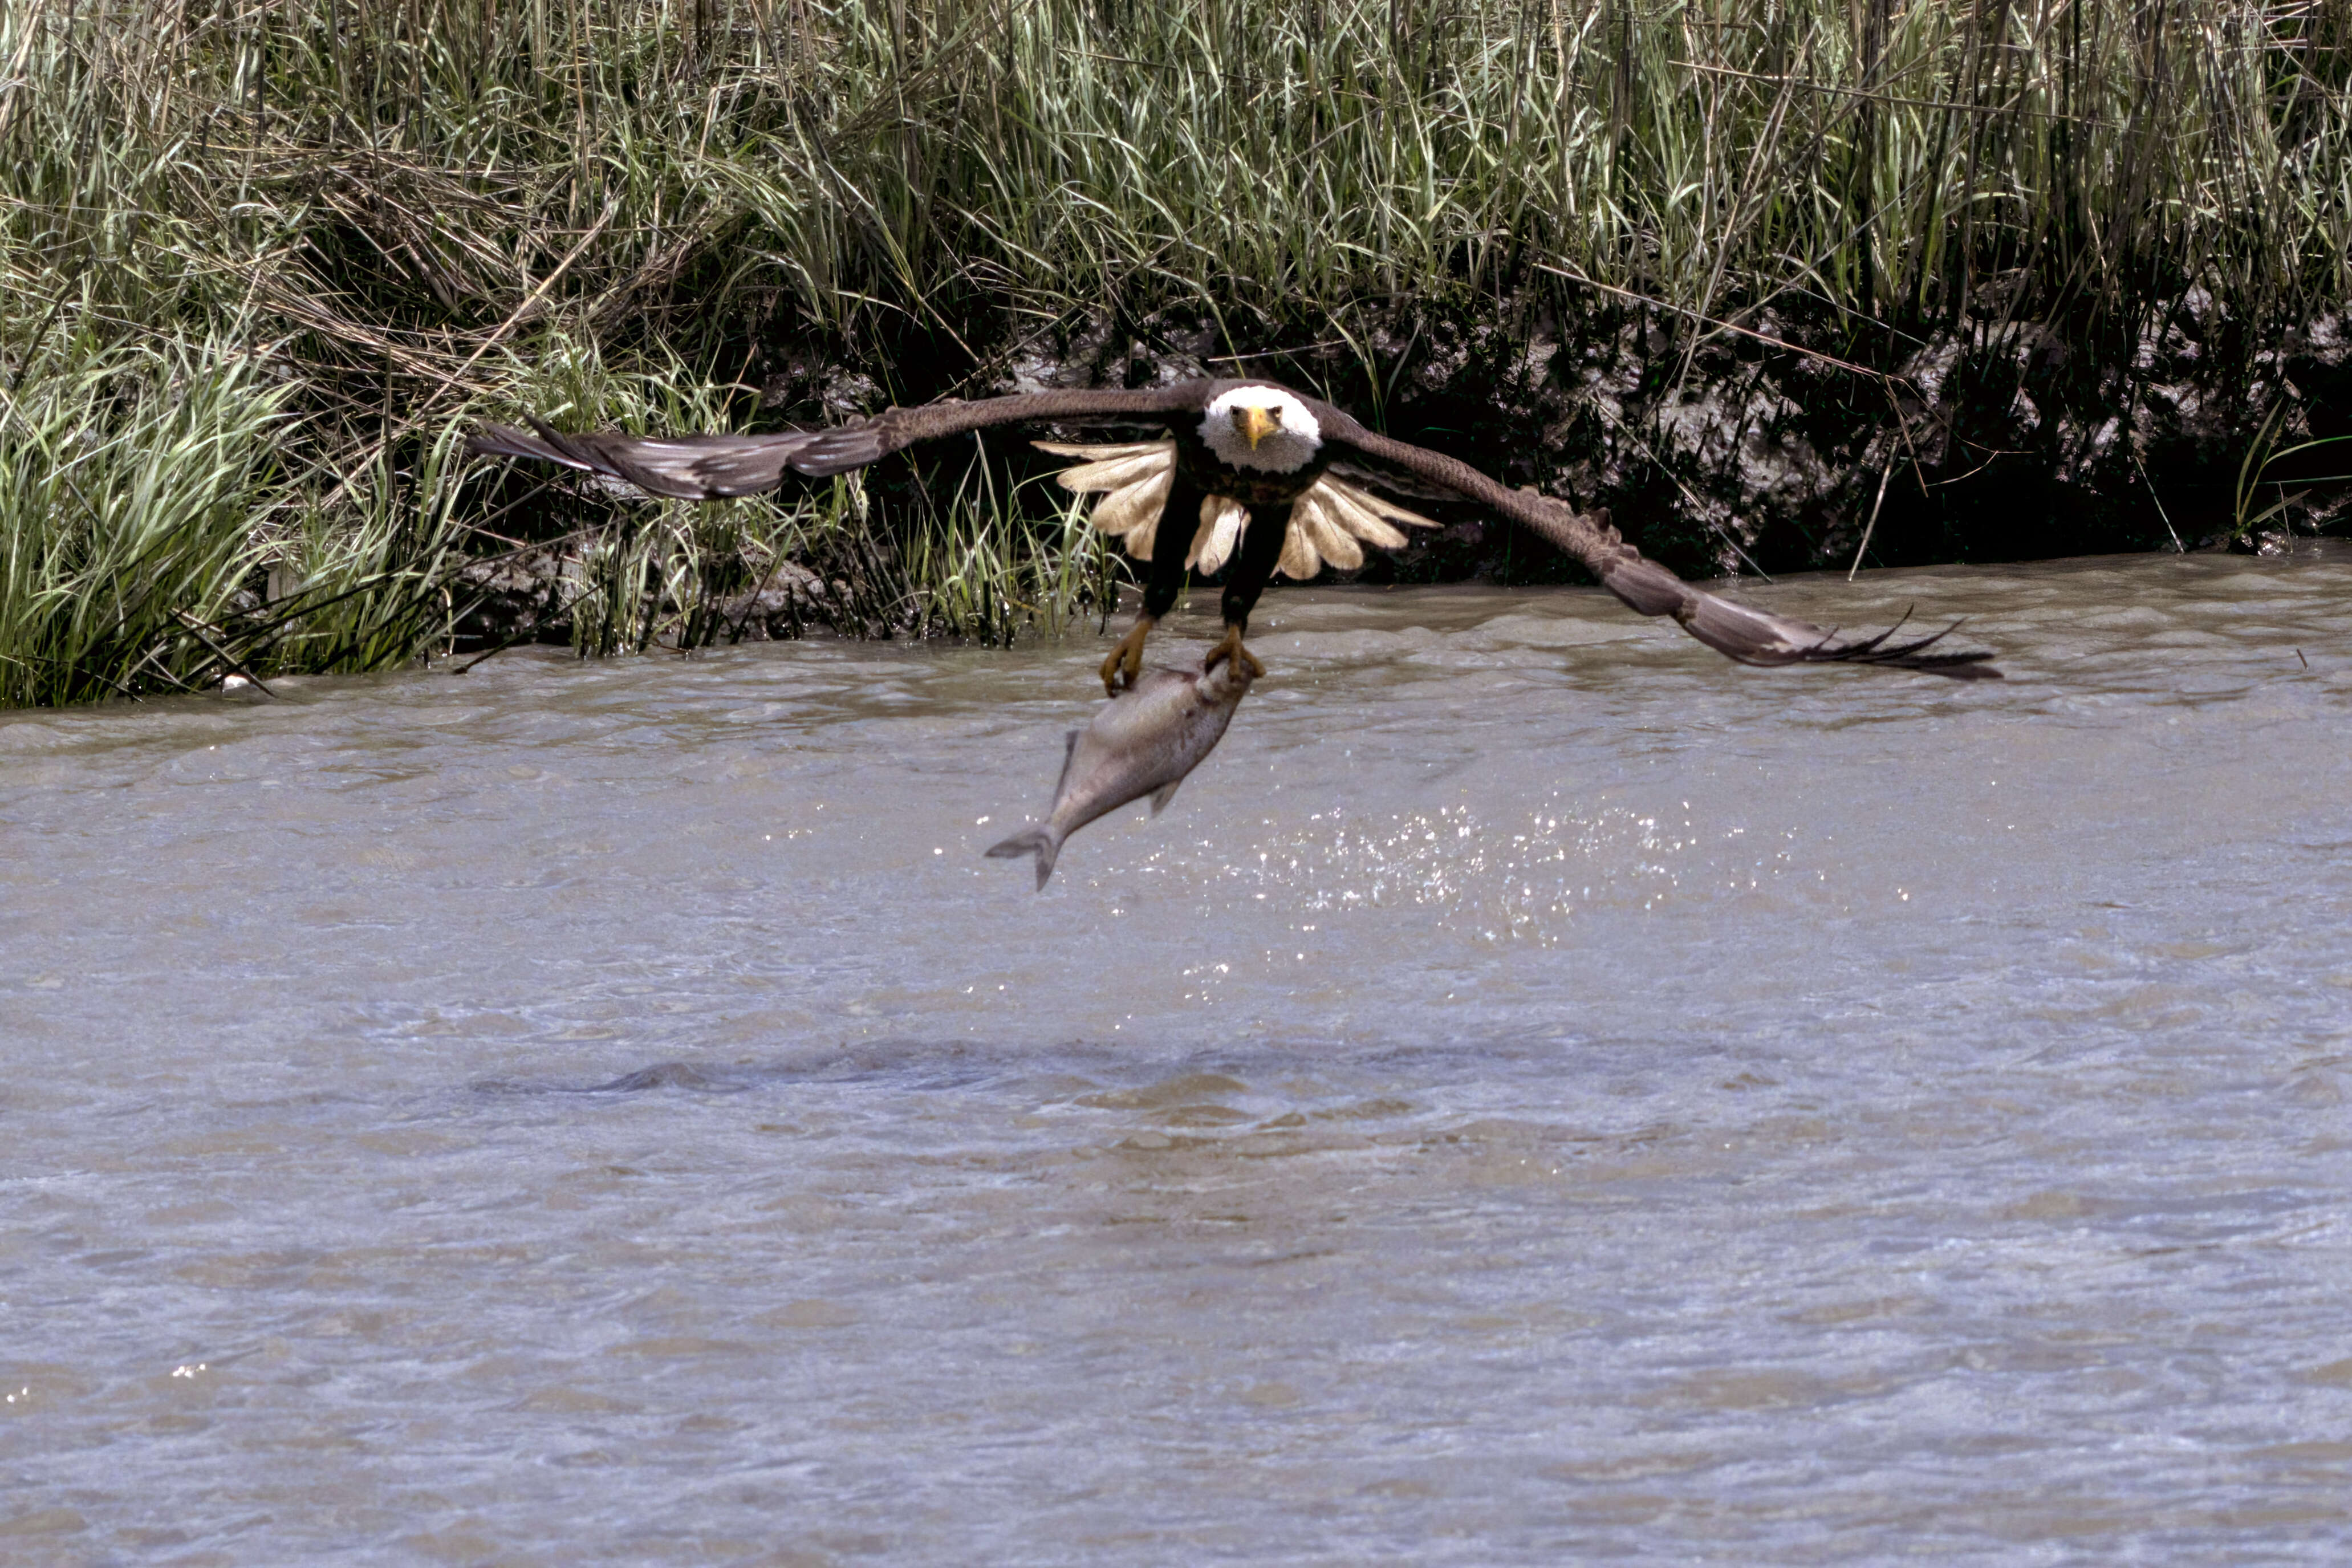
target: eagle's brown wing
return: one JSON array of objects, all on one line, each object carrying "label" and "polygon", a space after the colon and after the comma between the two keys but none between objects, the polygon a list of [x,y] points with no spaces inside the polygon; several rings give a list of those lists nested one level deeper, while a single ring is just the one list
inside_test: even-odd
[{"label": "eagle's brown wing", "polygon": [[1736,604],[1693,587],[1625,542],[1602,510],[1582,515],[1563,501],[1528,489],[1512,490],[1456,458],[1370,432],[1343,413],[1317,408],[1327,443],[1337,441],[1366,458],[1444,488],[1518,523],[1582,562],[1612,594],[1643,616],[1672,616],[1691,636],[1737,661],[1761,667],[1812,662],[1861,663],[1926,671],[1961,679],[2001,679],[1988,651],[1940,651],[1936,647],[1953,628],[1912,640],[1893,641],[1894,627],[1872,637],[1841,639],[1834,631]]},{"label": "eagle's brown wing", "polygon": [[530,432],[487,423],[467,442],[472,453],[545,459],[623,480],[658,496],[707,500],[764,492],[782,484],[786,471],[819,478],[852,470],[913,444],[1006,424],[1164,417],[1202,405],[1205,381],[1143,390],[1058,391],[893,408],[829,429],[754,436],[699,435],[656,438],[613,433],[566,435],[532,417]]}]

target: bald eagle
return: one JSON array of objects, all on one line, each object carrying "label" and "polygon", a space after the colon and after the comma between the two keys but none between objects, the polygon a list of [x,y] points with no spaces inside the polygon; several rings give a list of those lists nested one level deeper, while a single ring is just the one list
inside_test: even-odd
[{"label": "bald eagle", "polygon": [[1143,602],[1132,627],[1101,666],[1107,691],[1136,680],[1148,633],[1172,607],[1191,573],[1230,567],[1223,593],[1223,639],[1207,655],[1204,668],[1231,658],[1264,672],[1243,641],[1251,612],[1273,574],[1308,580],[1324,565],[1360,566],[1365,545],[1393,550],[1427,520],[1375,493],[1376,485],[1473,502],[1523,527],[1583,563],[1613,595],[1643,616],[1669,616],[1698,640],[1745,665],[1851,662],[1927,671],[1958,679],[1999,679],[1987,653],[1937,648],[1948,631],[1898,642],[1890,630],[1857,639],[1697,591],[1624,542],[1604,510],[1588,514],[1530,489],[1511,489],[1453,457],[1375,434],[1335,406],[1264,380],[1195,379],[1155,389],[1055,391],[889,409],[833,428],[756,436],[701,435],[651,439],[615,433],[564,435],[532,418],[532,432],[488,424],[468,442],[473,453],[546,459],[621,480],[658,496],[711,500],[765,492],[782,484],[788,472],[817,478],[854,470],[911,445],[1009,424],[1165,423],[1158,439],[1097,447],[1038,441],[1047,453],[1081,459],[1060,476],[1069,489],[1100,494],[1092,521],[1148,565]]}]

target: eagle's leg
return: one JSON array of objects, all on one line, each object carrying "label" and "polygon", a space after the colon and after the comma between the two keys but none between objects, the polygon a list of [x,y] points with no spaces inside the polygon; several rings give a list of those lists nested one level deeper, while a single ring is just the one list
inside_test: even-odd
[{"label": "eagle's leg", "polygon": [[1113,648],[1101,666],[1100,674],[1108,695],[1116,696],[1122,683],[1131,688],[1140,674],[1142,651],[1150,633],[1158,618],[1148,611],[1139,611],[1129,632]]},{"label": "eagle's leg", "polygon": [[1173,477],[1157,529],[1147,573],[1142,605],[1130,629],[1104,661],[1099,671],[1108,695],[1115,696],[1122,684],[1131,688],[1139,677],[1145,643],[1152,628],[1172,610],[1189,578],[1188,558],[1198,526],[1202,496],[1180,470]]},{"label": "eagle's leg", "polygon": [[1265,675],[1265,667],[1246,647],[1244,641],[1249,616],[1280,558],[1290,519],[1290,503],[1251,505],[1249,522],[1228,575],[1221,604],[1226,635],[1203,660],[1204,672],[1231,658],[1244,662],[1254,679]]},{"label": "eagle's leg", "polygon": [[1244,645],[1242,626],[1229,623],[1223,639],[1210,651],[1203,662],[1204,672],[1214,668],[1219,663],[1230,658],[1236,659],[1248,668],[1253,679],[1265,676],[1265,666]]}]

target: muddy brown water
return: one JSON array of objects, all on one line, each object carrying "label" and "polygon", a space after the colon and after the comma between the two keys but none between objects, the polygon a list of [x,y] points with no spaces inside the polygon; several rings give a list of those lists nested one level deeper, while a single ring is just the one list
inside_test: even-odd
[{"label": "muddy brown water", "polygon": [[[2308,547],[2286,561],[2147,557],[1790,581],[1749,597],[1843,625],[1967,615],[2012,677],[1990,687],[1874,672],[1741,670],[1591,592],[1458,589],[1277,595],[1254,644],[1273,671],[1162,818],[1123,811],[1074,837],[1050,889],[980,852],[1044,806],[1102,643],[1000,651],[818,643],[599,663],[509,655],[469,673],[290,683],[277,703],[202,700],[0,719],[0,1558],[12,1563],[1297,1563],[2343,1561],[2352,1546],[2352,549]],[[1189,616],[1157,648],[1200,647],[1210,625]]]}]

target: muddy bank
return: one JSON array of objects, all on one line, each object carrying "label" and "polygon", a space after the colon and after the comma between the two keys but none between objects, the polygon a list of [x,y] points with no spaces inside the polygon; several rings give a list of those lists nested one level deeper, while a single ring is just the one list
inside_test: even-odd
[{"label": "muddy bank", "polygon": [[[1801,570],[1849,565],[1876,508],[1866,565],[2008,560],[2211,543],[2235,528],[2238,471],[2251,448],[2352,432],[2352,331],[2333,316],[2258,344],[2200,289],[2119,337],[1984,315],[1943,329],[1857,334],[1765,309],[1717,331],[1664,310],[1597,308],[1576,314],[1525,303],[1480,315],[1423,309],[1402,312],[1370,336],[1366,375],[1352,344],[1265,345],[1242,355],[1219,355],[1209,328],[1181,321],[1093,331],[1019,352],[991,390],[1148,383],[1202,374],[1264,374],[1317,388],[1402,437],[1447,447],[1508,479],[1611,510],[1642,547],[1686,571]],[[2347,517],[2344,497],[2334,489],[2302,497],[2266,522],[2272,531],[2330,531]],[[2273,465],[2255,511],[2346,465],[2323,451]],[[1508,571],[1502,542],[1467,541],[1467,560],[1432,551],[1444,572]],[[835,406],[861,382],[851,374],[835,382]]]},{"label": "muddy bank", "polygon": [[[1904,331],[1759,310],[1714,329],[1663,309],[1521,300],[1472,309],[1401,308],[1355,341],[1276,332],[1232,350],[1213,322],[1169,312],[1125,323],[1104,318],[1012,340],[978,357],[909,340],[857,358],[783,342],[751,355],[763,388],[759,429],[839,422],[897,402],[1067,387],[1149,385],[1200,375],[1262,374],[1318,392],[1402,437],[1454,452],[1506,479],[1609,510],[1643,550],[1691,577],[2034,559],[2130,551],[2278,550],[2290,536],[2352,531],[2336,447],[2289,448],[2352,432],[2352,330],[2340,316],[2258,335],[2196,288],[2128,329],[2070,330],[1989,313]],[[936,500],[903,458],[871,472],[871,535],[856,548],[736,570],[700,612],[709,640],[796,637],[813,625],[873,637],[923,629],[887,589],[896,531]],[[1331,582],[1580,581],[1581,568],[1466,507],[1416,500],[1445,526]],[[581,559],[573,538],[477,568],[465,641],[569,640]],[[553,535],[614,500],[572,486],[540,504]],[[997,481],[1009,486],[1054,466],[1011,437],[990,445]]]}]

